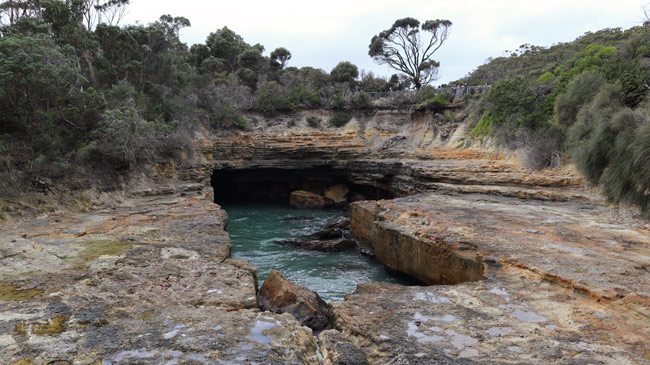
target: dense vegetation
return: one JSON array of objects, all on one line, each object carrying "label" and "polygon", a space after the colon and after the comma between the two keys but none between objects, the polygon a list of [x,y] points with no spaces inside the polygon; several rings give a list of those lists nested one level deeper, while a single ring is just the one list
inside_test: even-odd
[{"label": "dense vegetation", "polygon": [[489,92],[474,104],[472,135],[477,138],[488,135],[509,146],[526,148],[525,162],[537,169],[559,164],[563,155],[568,155],[589,182],[600,185],[611,201],[637,205],[645,211],[650,209],[650,105],[648,98],[650,92],[650,31],[643,27],[637,27],[627,30],[607,29],[594,33],[588,33],[573,42],[560,44],[547,48],[525,45],[509,56],[491,60],[460,81],[472,84],[494,84]]},{"label": "dense vegetation", "polygon": [[[377,107],[370,94],[391,91],[389,105],[409,104],[424,108],[451,103],[453,96],[441,94],[426,84],[435,73],[439,64],[428,58],[387,79],[364,72],[345,60],[328,72],[310,67],[290,67],[291,51],[281,47],[267,53],[263,45],[249,43],[226,26],[209,34],[204,43],[188,46],[179,40],[179,31],[191,24],[186,18],[163,15],[153,24],[118,26],[118,22],[129,0],[0,0],[0,186],[4,192],[37,176],[59,179],[84,177],[109,176],[105,181],[120,181],[118,177],[154,160],[178,159],[192,154],[192,135],[202,125],[223,130],[246,127],[246,111],[257,111],[268,117],[302,108],[328,108],[336,110],[328,125],[339,127],[351,120],[352,110]],[[627,30],[607,29],[547,48],[524,45],[506,57],[493,58],[456,84],[493,85],[485,95],[465,95],[473,138],[489,136],[510,147],[526,147],[525,162],[538,169],[554,166],[570,157],[589,182],[600,185],[612,201],[635,204],[650,211],[650,32],[643,26]],[[415,32],[432,33],[431,48],[435,51],[446,39],[451,22],[441,21],[420,23],[407,17],[371,40],[370,55],[379,61],[390,63],[390,42],[407,38]],[[321,125],[319,120],[308,120],[309,126]],[[417,87],[415,94],[404,90]]]},{"label": "dense vegetation", "polygon": [[349,62],[341,62],[329,72],[311,67],[290,67],[291,52],[279,47],[266,55],[264,45],[248,43],[231,29],[224,27],[209,34],[204,43],[187,46],[179,40],[179,31],[191,24],[186,18],[164,15],[154,24],[118,26],[118,22],[129,0],[8,0],[0,2],[0,148],[2,158],[0,169],[6,182],[18,175],[23,183],[35,175],[58,178],[74,174],[97,175],[98,171],[121,174],[130,171],[153,159],[165,159],[190,154],[192,135],[201,123],[224,130],[244,127],[247,122],[243,111],[258,111],[267,116],[302,108],[332,108],[341,110],[331,124],[340,126],[349,120],[345,109],[370,107],[369,93],[406,90],[409,80],[395,75],[388,80],[362,71]]}]

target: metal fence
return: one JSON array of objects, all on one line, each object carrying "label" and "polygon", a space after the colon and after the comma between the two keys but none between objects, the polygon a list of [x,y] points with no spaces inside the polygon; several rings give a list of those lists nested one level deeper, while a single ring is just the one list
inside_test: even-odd
[{"label": "metal fence", "polygon": [[[483,85],[475,86],[463,85],[461,86],[457,86],[443,87],[434,89],[435,94],[443,93],[447,93],[452,95],[457,98],[459,98],[467,94],[472,95],[484,93],[492,86],[490,85]],[[415,95],[415,90],[409,90],[407,91],[372,92],[362,92],[370,96],[374,100],[385,98],[403,97],[410,98]],[[360,91],[354,94],[362,93]]]}]

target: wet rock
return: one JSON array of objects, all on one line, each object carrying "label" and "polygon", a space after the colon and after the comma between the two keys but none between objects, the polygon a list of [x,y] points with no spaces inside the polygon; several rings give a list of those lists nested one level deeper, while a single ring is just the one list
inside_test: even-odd
[{"label": "wet rock", "polygon": [[292,315],[303,325],[317,331],[330,327],[330,312],[327,303],[322,300],[318,294],[302,286],[297,285],[284,278],[281,273],[276,270],[272,270],[267,277],[261,287],[257,299],[259,308],[264,311],[270,311],[276,313],[288,313]]},{"label": "wet rock", "polygon": [[345,237],[345,238],[349,238],[349,217],[340,216],[342,217],[336,217],[329,220],[326,223],[321,229],[314,233],[308,236],[308,238],[318,240],[322,240],[337,239]]},{"label": "wet rock", "polygon": [[309,221],[314,219],[313,217],[303,216],[294,216],[296,217],[291,217],[283,218],[282,221],[285,222],[294,222]]},{"label": "wet rock", "polygon": [[364,356],[363,352],[358,348],[345,336],[341,332],[334,330],[327,330],[320,333],[318,337],[319,343],[319,348],[323,358],[321,363],[324,365],[358,365],[368,364],[368,362]]},{"label": "wet rock", "polygon": [[336,207],[340,207],[344,206],[347,202],[347,195],[349,191],[348,187],[344,185],[336,185],[329,188],[325,189],[324,195],[326,198],[331,200]]},{"label": "wet rock", "polygon": [[344,238],[337,238],[339,239],[321,240],[314,240],[292,239],[283,240],[275,241],[275,243],[293,246],[298,247],[309,250],[325,252],[336,252],[341,251],[355,247],[355,241]]},{"label": "wet rock", "polygon": [[290,193],[289,204],[294,207],[298,208],[321,209],[328,206],[332,203],[323,196],[318,194],[306,191],[299,190]]}]

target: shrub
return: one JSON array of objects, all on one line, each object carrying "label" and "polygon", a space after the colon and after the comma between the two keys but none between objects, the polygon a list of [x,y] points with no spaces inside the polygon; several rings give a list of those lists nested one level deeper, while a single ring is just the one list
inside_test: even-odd
[{"label": "shrub", "polygon": [[361,92],[356,94],[350,99],[350,103],[353,108],[360,109],[364,109],[368,108],[372,106],[371,99],[369,95],[363,92]]},{"label": "shrub", "polygon": [[591,100],[606,83],[605,79],[597,73],[589,71],[581,74],[572,80],[568,85],[565,93],[559,95],[556,99],[554,110],[556,121],[560,126],[567,128],[571,126],[575,121],[579,110],[582,106],[590,102]]},{"label": "shrub", "polygon": [[334,114],[329,121],[331,125],[338,128],[342,127],[348,123],[352,118],[351,114],[347,112],[339,111]]},{"label": "shrub", "polygon": [[318,128],[318,127],[320,123],[320,118],[314,116],[310,116],[306,118],[307,124],[312,128]]},{"label": "shrub", "polygon": [[562,131],[556,128],[550,128],[539,132],[534,135],[525,150],[522,163],[527,166],[535,170],[539,170],[547,168],[553,168],[559,166],[561,162],[562,153],[563,137]]},{"label": "shrub", "polygon": [[338,94],[334,95],[331,101],[330,105],[335,109],[339,110],[344,108],[346,104],[345,100],[341,95],[337,93]]},{"label": "shrub", "polygon": [[96,128],[91,134],[94,140],[94,146],[99,153],[107,158],[108,162],[119,168],[131,168],[139,162],[146,160],[152,157],[156,144],[156,133],[153,123],[143,120],[135,109],[125,109],[123,110],[107,110],[102,114],[101,119]]},{"label": "shrub", "polygon": [[[595,96],[591,103],[580,110],[576,122],[569,131],[567,139],[570,154],[576,166],[590,183],[597,184],[604,170],[610,162],[608,157],[612,146],[622,126],[620,123],[612,123],[613,117],[623,108],[622,100],[623,96],[619,86],[607,85]],[[622,122],[623,115],[619,115],[617,121]]]}]

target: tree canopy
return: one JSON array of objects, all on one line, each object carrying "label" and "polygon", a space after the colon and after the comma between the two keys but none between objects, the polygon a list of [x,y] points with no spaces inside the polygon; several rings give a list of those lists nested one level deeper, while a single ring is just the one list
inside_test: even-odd
[{"label": "tree canopy", "polygon": [[396,21],[390,29],[383,31],[373,37],[369,46],[369,55],[380,64],[385,64],[408,75],[414,88],[418,89],[436,79],[440,63],[432,59],[433,54],[437,51],[448,38],[452,23],[448,20],[428,20],[421,24],[418,20],[408,17]]}]

